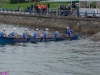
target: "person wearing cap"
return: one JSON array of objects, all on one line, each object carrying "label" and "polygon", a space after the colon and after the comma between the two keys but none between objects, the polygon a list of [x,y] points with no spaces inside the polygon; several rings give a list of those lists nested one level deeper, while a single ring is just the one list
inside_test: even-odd
[{"label": "person wearing cap", "polygon": [[27,28],[25,28],[23,33],[22,36],[24,38],[28,38],[32,36],[28,33]]},{"label": "person wearing cap", "polygon": [[33,35],[33,38],[42,38],[42,37],[39,32],[39,29],[37,27],[36,30]]},{"label": "person wearing cap", "polygon": [[58,38],[62,36],[61,35],[58,30],[57,28],[56,31],[54,33],[54,38]]},{"label": "person wearing cap", "polygon": [[72,37],[72,31],[68,26],[66,30],[67,37]]},{"label": "person wearing cap", "polygon": [[3,28],[3,30],[0,35],[2,37],[7,37],[6,30],[6,28]]},{"label": "person wearing cap", "polygon": [[16,28],[14,28],[12,33],[11,34],[12,37],[16,38],[20,35],[16,32]]},{"label": "person wearing cap", "polygon": [[51,38],[52,36],[49,32],[48,30],[50,29],[46,28],[46,30],[44,32],[44,38]]}]

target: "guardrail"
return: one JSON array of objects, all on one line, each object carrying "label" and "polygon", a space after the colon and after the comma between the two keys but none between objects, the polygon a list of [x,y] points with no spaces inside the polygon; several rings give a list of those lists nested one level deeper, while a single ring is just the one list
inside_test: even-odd
[{"label": "guardrail", "polygon": [[73,16],[82,17],[80,16],[89,17],[87,16],[96,17],[100,17],[100,13],[94,13],[96,12],[90,13],[86,12],[88,11],[82,12],[80,12],[76,10],[77,11],[71,12],[73,11],[63,10],[57,10],[55,9],[43,11],[41,10],[23,10],[19,11],[16,9],[2,9],[0,12],[1,13],[11,13],[24,14],[29,14],[36,15],[34,14],[41,15],[47,15],[60,16]]},{"label": "guardrail", "polygon": [[48,15],[61,16],[70,16],[75,15],[73,16],[77,15],[76,16],[78,15],[76,11],[74,12],[73,12],[66,10],[57,10],[55,9],[43,11],[44,10],[23,10],[19,11],[16,9],[2,9],[0,12],[1,13],[14,13],[25,14],[29,14],[36,15],[34,14],[43,15]]}]

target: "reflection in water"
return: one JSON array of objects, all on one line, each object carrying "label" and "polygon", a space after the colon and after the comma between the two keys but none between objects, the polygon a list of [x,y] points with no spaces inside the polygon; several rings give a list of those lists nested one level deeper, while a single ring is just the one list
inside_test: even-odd
[{"label": "reflection in water", "polygon": [[[12,45],[0,45],[0,71],[9,71],[9,75],[100,75],[100,42],[95,42],[95,43],[86,39],[79,39],[81,40],[74,41],[70,41],[52,42],[40,42],[36,44],[30,43],[23,43]],[[12,26],[9,25],[8,28],[9,32],[11,32],[10,30]],[[21,30],[18,32],[22,32]],[[0,26],[3,27],[4,25]],[[31,30],[30,32],[32,33]]]}]

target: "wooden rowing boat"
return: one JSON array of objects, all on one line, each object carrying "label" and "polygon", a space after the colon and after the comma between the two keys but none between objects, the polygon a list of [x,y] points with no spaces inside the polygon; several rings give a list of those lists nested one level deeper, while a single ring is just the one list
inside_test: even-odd
[{"label": "wooden rowing boat", "polygon": [[70,37],[68,37],[64,38],[66,37],[58,38],[20,38],[6,37],[0,37],[0,44],[3,43],[19,43],[24,42],[22,43],[27,42],[36,43],[37,42],[41,42],[45,41],[43,42],[48,41],[57,41],[70,40],[77,40],[78,39],[78,35],[76,36]]}]

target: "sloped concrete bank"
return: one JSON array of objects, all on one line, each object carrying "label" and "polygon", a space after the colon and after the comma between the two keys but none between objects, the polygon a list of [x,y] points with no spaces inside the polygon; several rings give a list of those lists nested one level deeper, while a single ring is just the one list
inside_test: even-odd
[{"label": "sloped concrete bank", "polygon": [[100,42],[100,32],[97,33],[90,37],[90,40],[98,42],[99,40]]},{"label": "sloped concrete bank", "polygon": [[53,16],[54,15],[50,16],[42,16],[44,15],[40,16],[42,15],[39,16],[39,15],[23,14],[6,13],[5,13],[0,13],[0,22],[12,24],[17,24],[30,27],[43,27],[54,28],[58,28],[63,31],[65,30],[68,25],[71,29],[73,29],[74,32],[83,33],[81,34],[85,34],[89,35],[87,34],[93,34],[91,35],[95,34],[100,31],[100,18],[90,18],[74,17],[67,17],[63,16],[65,17]]}]

